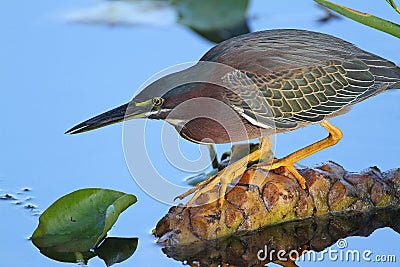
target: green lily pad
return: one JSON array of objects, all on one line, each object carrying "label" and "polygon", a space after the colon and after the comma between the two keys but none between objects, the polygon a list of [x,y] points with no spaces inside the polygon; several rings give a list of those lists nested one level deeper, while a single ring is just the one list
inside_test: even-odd
[{"label": "green lily pad", "polygon": [[37,248],[45,255],[56,260],[68,262],[86,261],[96,255],[91,250],[104,239],[107,233],[116,221],[122,212],[137,201],[136,196],[112,190],[96,188],[88,188],[75,191],[62,197],[55,202],[47,209],[42,214],[39,219],[39,224],[32,236],[32,241]]},{"label": "green lily pad", "polygon": [[116,263],[119,263],[127,259],[132,256],[136,249],[138,244],[138,238],[129,238],[107,237],[100,245],[95,251],[99,257],[104,261],[107,266],[110,266]]}]

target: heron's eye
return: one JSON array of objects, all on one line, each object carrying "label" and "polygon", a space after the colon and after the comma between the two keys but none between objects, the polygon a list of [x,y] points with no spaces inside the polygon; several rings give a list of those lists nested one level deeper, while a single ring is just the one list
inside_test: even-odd
[{"label": "heron's eye", "polygon": [[163,99],[159,97],[156,97],[152,99],[152,102],[154,106],[158,107],[162,105],[164,100]]}]

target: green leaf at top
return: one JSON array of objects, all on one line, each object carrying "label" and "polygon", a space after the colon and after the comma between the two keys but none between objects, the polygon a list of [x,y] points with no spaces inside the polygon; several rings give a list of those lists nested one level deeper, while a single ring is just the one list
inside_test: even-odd
[{"label": "green leaf at top", "polygon": [[55,202],[47,209],[42,214],[39,219],[39,224],[32,236],[32,242],[39,248],[42,253],[51,258],[58,260],[70,262],[85,261],[89,258],[96,255],[89,251],[93,248],[102,240],[124,210],[137,201],[136,196],[108,189],[92,188],[88,188],[75,191],[62,197]]},{"label": "green leaf at top", "polygon": [[400,38],[400,25],[372,15],[370,14],[364,13],[351,9],[347,7],[336,4],[326,0],[313,0],[318,3],[336,12],[353,20],[368,26],[390,34],[399,38]]}]

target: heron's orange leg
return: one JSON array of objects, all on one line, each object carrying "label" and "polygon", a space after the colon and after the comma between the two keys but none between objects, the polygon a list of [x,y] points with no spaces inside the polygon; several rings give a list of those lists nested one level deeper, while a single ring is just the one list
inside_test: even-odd
[{"label": "heron's orange leg", "polygon": [[175,199],[182,199],[188,196],[193,193],[195,193],[191,200],[186,204],[188,207],[192,206],[196,199],[198,199],[203,193],[207,193],[211,190],[219,183],[221,183],[218,196],[219,205],[222,206],[227,189],[228,185],[236,178],[242,175],[246,171],[248,162],[258,161],[264,153],[267,153],[271,148],[271,143],[269,138],[263,138],[260,144],[260,148],[248,155],[233,163],[222,170],[216,175],[211,177],[206,180],[199,183],[191,189],[184,193],[176,197]]},{"label": "heron's orange leg", "polygon": [[305,189],[306,187],[305,183],[305,179],[301,176],[293,166],[294,163],[328,147],[335,145],[342,137],[342,133],[340,129],[336,127],[327,121],[323,121],[319,124],[324,127],[329,133],[328,137],[321,140],[303,148],[292,153],[280,159],[278,159],[273,162],[268,164],[264,163],[256,166],[258,167],[270,170],[276,169],[280,167],[286,167],[295,177],[298,181],[302,188]]}]

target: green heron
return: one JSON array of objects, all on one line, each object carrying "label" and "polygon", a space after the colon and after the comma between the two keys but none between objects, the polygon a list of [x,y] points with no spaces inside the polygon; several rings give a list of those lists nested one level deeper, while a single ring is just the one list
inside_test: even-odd
[{"label": "green heron", "polygon": [[[302,30],[290,30],[283,29],[261,31],[238,36],[227,40],[215,46],[206,53],[195,66],[166,76],[150,84],[128,103],[90,119],[70,129],[66,133],[73,134],[91,130],[128,119],[140,118],[159,119],[164,120],[175,126],[183,137],[193,142],[206,142],[210,140],[218,144],[257,138],[261,139],[260,149],[229,165],[224,174],[217,174],[177,198],[183,198],[195,192],[194,197],[187,203],[191,205],[202,193],[210,191],[216,184],[221,184],[219,195],[221,203],[228,184],[245,171],[248,161],[257,161],[270,146],[268,136],[273,128],[276,133],[286,132],[312,124],[318,123],[330,133],[327,137],[284,157],[262,165],[269,170],[286,167],[298,181],[302,188],[306,188],[304,179],[293,166],[294,163],[312,154],[335,144],[342,138],[342,132],[330,123],[327,119],[347,112],[352,105],[389,89],[400,88],[400,69],[396,64],[376,55],[360,49],[347,41],[325,34]],[[214,99],[231,110],[220,112],[199,99],[204,97]],[[209,62],[229,66],[230,70],[221,71],[203,64]],[[223,122],[218,122],[203,115],[205,110],[217,113]],[[190,100],[191,104],[174,111],[181,103]],[[213,82],[200,82],[213,76]],[[174,83],[182,79],[187,81],[175,86]],[[202,77],[192,82],[195,75]],[[168,91],[163,90],[164,86],[170,87]],[[233,114],[240,118],[234,120]]]}]

